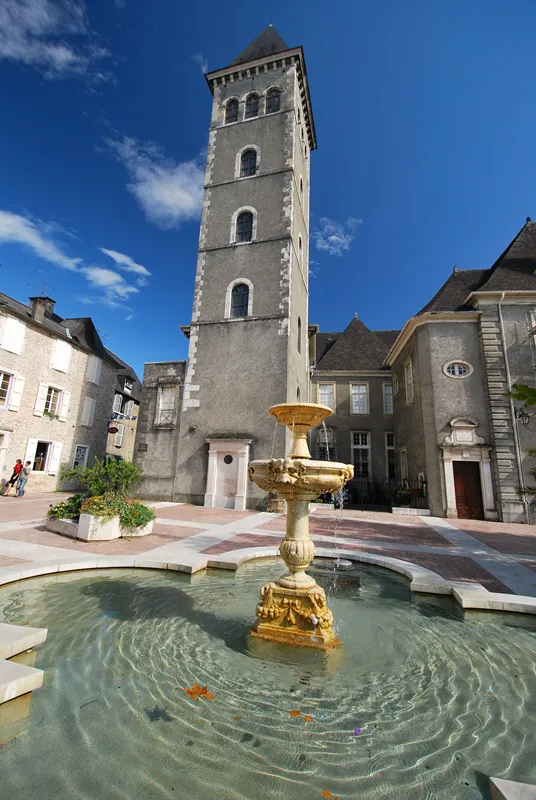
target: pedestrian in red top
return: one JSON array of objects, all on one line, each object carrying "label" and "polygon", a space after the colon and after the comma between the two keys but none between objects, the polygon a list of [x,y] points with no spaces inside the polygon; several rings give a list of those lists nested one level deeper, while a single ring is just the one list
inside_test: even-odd
[{"label": "pedestrian in red top", "polygon": [[10,488],[14,488],[19,478],[19,475],[23,467],[22,459],[17,459],[12,472],[11,478],[6,482],[4,496],[6,496],[9,494]]}]

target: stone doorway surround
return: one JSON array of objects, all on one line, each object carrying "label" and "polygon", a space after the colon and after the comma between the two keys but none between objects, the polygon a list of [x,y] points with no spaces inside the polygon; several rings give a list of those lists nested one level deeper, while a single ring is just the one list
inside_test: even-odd
[{"label": "stone doorway surround", "polygon": [[498,521],[498,513],[496,509],[491,471],[490,453],[492,448],[484,444],[484,440],[476,434],[477,422],[469,417],[461,417],[450,420],[451,432],[445,438],[442,445],[443,465],[446,494],[446,518],[458,518],[455,487],[453,461],[470,461],[479,463],[480,478],[485,520]]},{"label": "stone doorway surround", "polygon": [[[223,439],[209,438],[205,440],[209,445],[207,480],[204,502],[205,507],[223,507],[241,510],[246,510],[249,450],[252,439]],[[223,471],[228,466],[230,470],[230,481],[233,485],[226,488]],[[230,455],[232,462],[227,466],[225,459]]]}]

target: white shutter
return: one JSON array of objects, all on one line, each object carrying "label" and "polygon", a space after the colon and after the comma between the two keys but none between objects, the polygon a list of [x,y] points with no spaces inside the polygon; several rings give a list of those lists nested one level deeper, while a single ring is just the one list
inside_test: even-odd
[{"label": "white shutter", "polygon": [[12,411],[19,411],[20,408],[22,395],[24,386],[25,378],[21,376],[13,376],[12,378],[9,397],[8,409]]},{"label": "white shutter", "polygon": [[117,447],[121,447],[123,441],[124,435],[124,430],[125,426],[121,424],[117,424],[118,431],[115,435],[115,439],[114,444]]},{"label": "white shutter", "polygon": [[37,439],[29,439],[27,444],[26,455],[25,453],[24,463],[30,460],[32,468],[35,460],[36,452],[38,441]]},{"label": "white shutter", "polygon": [[39,384],[38,392],[34,409],[34,415],[39,416],[43,416],[44,409],[48,391],[48,384]]},{"label": "white shutter", "polygon": [[80,424],[89,427],[93,425],[94,416],[95,410],[95,401],[93,398],[85,397],[81,417]]},{"label": "white shutter", "polygon": [[98,357],[94,355],[90,355],[88,361],[87,376],[87,380],[97,385],[99,384],[101,371],[101,361]]},{"label": "white shutter", "polygon": [[0,346],[4,349],[16,354],[21,354],[23,342],[24,342],[25,326],[22,322],[12,317],[6,317],[1,339]]},{"label": "white shutter", "polygon": [[68,371],[70,363],[72,350],[71,346],[66,342],[59,339],[56,339],[53,345],[51,364],[52,368],[65,373]]},{"label": "white shutter", "polygon": [[49,465],[47,470],[49,475],[56,475],[59,470],[60,459],[62,448],[62,443],[58,442],[52,442],[52,451]]},{"label": "white shutter", "polygon": [[71,393],[63,391],[61,397],[60,406],[58,412],[58,416],[60,421],[65,422],[67,417]]}]

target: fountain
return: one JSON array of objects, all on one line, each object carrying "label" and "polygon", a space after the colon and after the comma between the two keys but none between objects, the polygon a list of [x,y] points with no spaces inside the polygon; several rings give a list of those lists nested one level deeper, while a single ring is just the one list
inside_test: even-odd
[{"label": "fountain", "polygon": [[253,636],[272,641],[294,645],[329,648],[341,643],[332,630],[333,616],[327,605],[325,592],[306,571],[315,554],[314,545],[309,536],[309,502],[324,493],[339,491],[353,476],[353,466],[336,462],[311,460],[306,437],[309,430],[323,422],[333,412],[329,407],[308,403],[289,403],[272,406],[269,411],[279,423],[288,427],[294,435],[290,455],[283,459],[256,460],[249,464],[249,478],[267,492],[273,492],[286,501],[287,511],[286,535],[278,550],[290,570],[276,582],[270,582],[262,586],[256,612],[256,621],[251,631]]}]

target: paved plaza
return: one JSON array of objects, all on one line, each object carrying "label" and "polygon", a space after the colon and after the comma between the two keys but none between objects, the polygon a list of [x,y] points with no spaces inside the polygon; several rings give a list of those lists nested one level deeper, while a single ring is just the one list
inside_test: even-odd
[{"label": "paved plaza", "polygon": [[[47,531],[43,521],[48,507],[66,496],[59,493],[0,498],[0,583],[7,583],[29,574],[28,568],[35,568],[34,574],[43,574],[47,566],[52,571],[99,566],[158,566],[194,571],[205,566],[236,567],[240,555],[247,554],[247,558],[275,556],[285,529],[285,515],[279,514],[213,509],[184,504],[153,503],[157,517],[152,536],[133,539],[119,539],[108,542],[81,542]],[[399,560],[433,572],[448,582],[480,585],[489,592],[536,597],[536,526],[407,516],[351,510],[335,511],[313,504],[310,526],[318,554],[370,555]]]}]

